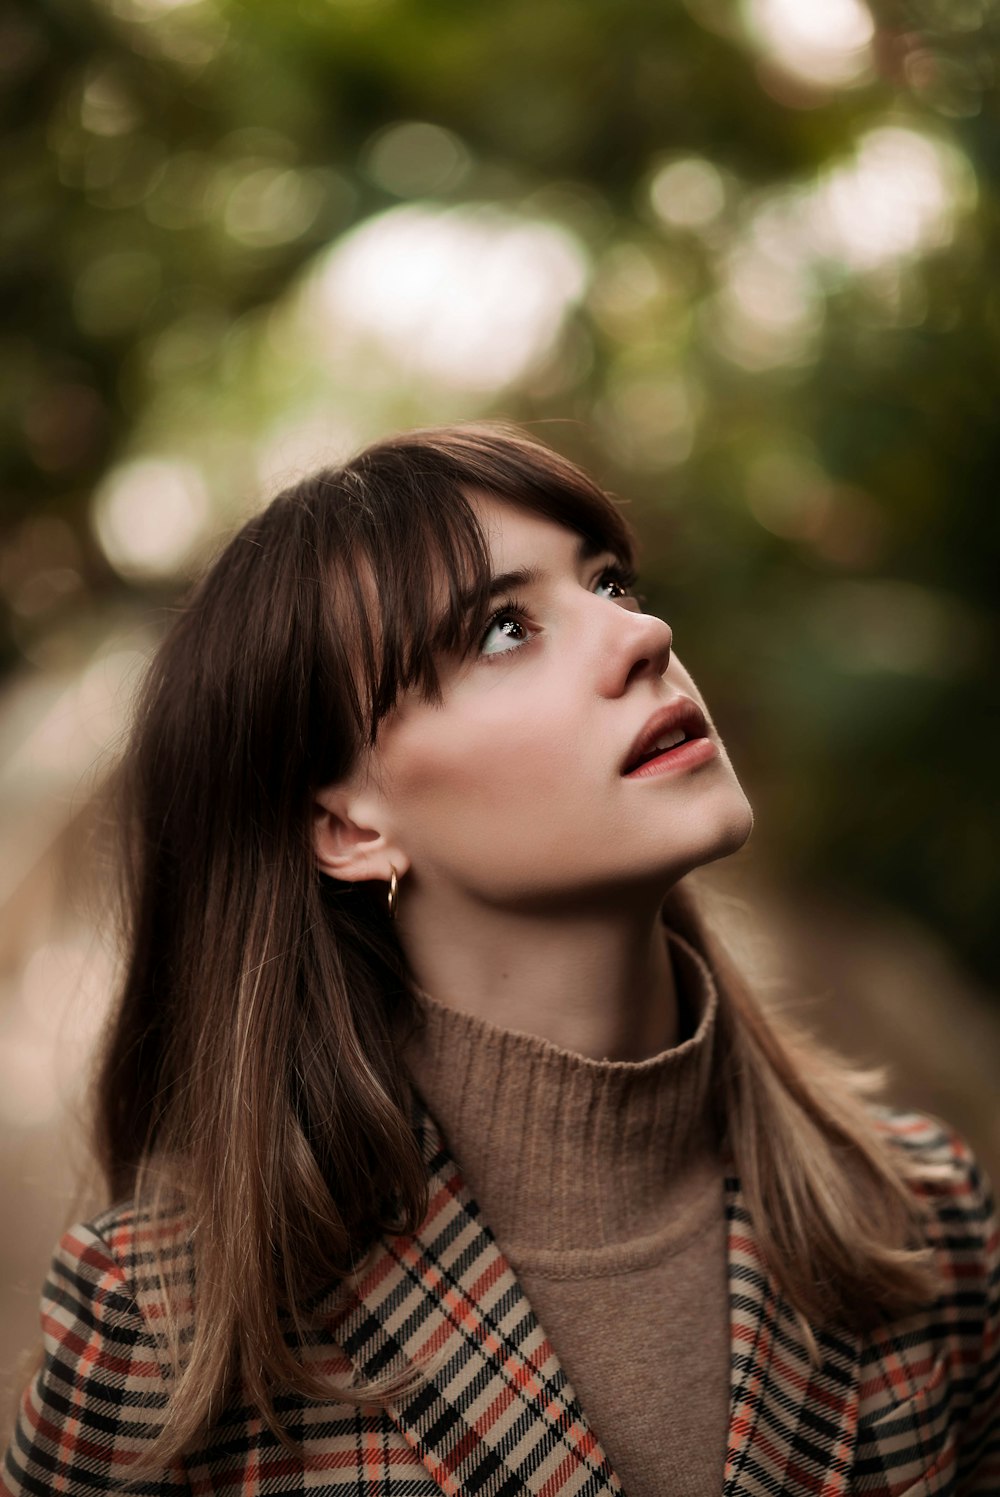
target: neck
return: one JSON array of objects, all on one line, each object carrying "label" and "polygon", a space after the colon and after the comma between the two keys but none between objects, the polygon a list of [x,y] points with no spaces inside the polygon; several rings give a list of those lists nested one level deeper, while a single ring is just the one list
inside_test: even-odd
[{"label": "neck", "polygon": [[589,905],[558,915],[467,906],[436,910],[431,920],[412,887],[410,900],[400,914],[400,938],[417,985],[441,1003],[468,1015],[547,1040],[567,1051],[598,1060],[637,1061],[676,1045],[679,1029],[678,996],[657,904],[627,911]]}]

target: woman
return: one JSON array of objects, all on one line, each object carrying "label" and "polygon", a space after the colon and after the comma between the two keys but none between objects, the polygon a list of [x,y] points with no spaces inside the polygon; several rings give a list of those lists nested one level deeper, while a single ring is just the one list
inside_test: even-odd
[{"label": "woman", "polygon": [[998,1492],[998,1243],[988,1186],[960,1138],[932,1119],[892,1113],[863,1099],[866,1083],[761,1006],[713,927],[691,873],[745,843],[753,817],[705,703],[674,651],[671,629],[634,596],[634,541],[618,507],[570,463],[503,427],[425,431],[386,441],[289,489],[239,531],[195,589],[150,668],[121,782],[129,915],[127,972],[98,1076],[98,1142],[111,1208],[62,1238],[43,1297],[44,1363],[25,1395],[5,1466],[6,1492],[457,1494],[977,1493]]}]

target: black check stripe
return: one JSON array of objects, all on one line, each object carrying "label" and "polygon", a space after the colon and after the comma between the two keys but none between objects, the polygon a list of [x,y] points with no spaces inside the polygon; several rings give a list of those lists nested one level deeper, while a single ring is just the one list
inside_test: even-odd
[{"label": "black check stripe", "polygon": [[[400,1410],[400,1420],[417,1431],[425,1449],[445,1464],[462,1491],[478,1490],[494,1478],[500,1463],[510,1463],[510,1477],[525,1490],[559,1459],[559,1449],[589,1472],[574,1492],[593,1494],[620,1489],[605,1456],[595,1444],[593,1454],[581,1456],[571,1438],[587,1427],[566,1374],[551,1355],[552,1373],[533,1372],[530,1394],[516,1379],[528,1366],[525,1347],[539,1342],[543,1332],[508,1269],[509,1283],[497,1302],[479,1302],[477,1321],[484,1331],[492,1333],[510,1367],[504,1367],[496,1357],[485,1357],[479,1337],[453,1312],[445,1312],[455,1346],[418,1395]],[[399,1269],[393,1289],[380,1300],[376,1312],[361,1308],[339,1328],[345,1349],[366,1377],[406,1358],[406,1346],[419,1346],[429,1321],[442,1319],[441,1293],[428,1294],[425,1285],[429,1270],[436,1285],[460,1295],[499,1250],[491,1233],[480,1224],[475,1202],[458,1190],[451,1197],[441,1229],[419,1234],[417,1255],[389,1248]],[[496,1397],[499,1383],[522,1408],[500,1433],[489,1432],[486,1440],[476,1427],[476,1406],[482,1409],[484,1392]],[[455,1173],[450,1157],[439,1151],[430,1162],[439,1168],[432,1178],[431,1194]],[[400,1322],[391,1335],[384,1328],[388,1321]],[[461,1447],[467,1454],[456,1462],[454,1452]],[[503,1324],[511,1313],[518,1315],[513,1325]]]},{"label": "black check stripe", "polygon": [[[47,1356],[23,1401],[0,1488],[14,1497],[87,1497],[116,1492],[122,1497],[298,1497],[308,1491],[324,1497],[512,1497],[545,1491],[549,1497],[595,1497],[621,1489],[516,1278],[462,1183],[432,1120],[418,1102],[414,1118],[436,1207],[415,1240],[384,1238],[352,1299],[343,1285],[318,1302],[324,1316],[301,1348],[303,1356],[348,1376],[352,1364],[366,1374],[406,1362],[432,1336],[441,1362],[399,1409],[375,1410],[281,1396],[276,1402],[288,1431],[302,1445],[302,1460],[292,1459],[251,1408],[235,1397],[187,1459],[145,1483],[128,1481],[128,1457],[153,1439],[167,1411],[165,1356],[147,1219],[121,1206],[64,1236],[42,1294]],[[918,1192],[927,1204],[926,1236],[945,1274],[937,1302],[869,1337],[820,1333],[821,1367],[811,1368],[797,1323],[763,1263],[737,1178],[726,1180],[731,1314],[731,1419],[724,1497],[877,1497],[919,1490],[921,1497],[997,1497],[1000,1492],[1000,1246],[990,1185],[960,1138],[934,1119],[876,1109],[876,1123],[922,1166]],[[182,1217],[177,1218],[171,1272],[178,1286],[191,1290],[193,1264]]]}]

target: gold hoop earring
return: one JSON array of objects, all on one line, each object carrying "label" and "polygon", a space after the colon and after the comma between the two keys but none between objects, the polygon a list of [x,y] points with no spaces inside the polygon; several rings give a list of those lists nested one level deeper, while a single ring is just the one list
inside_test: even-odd
[{"label": "gold hoop earring", "polygon": [[387,898],[387,904],[388,915],[391,921],[396,918],[396,914],[398,899],[398,878],[394,865],[390,865],[390,877]]}]

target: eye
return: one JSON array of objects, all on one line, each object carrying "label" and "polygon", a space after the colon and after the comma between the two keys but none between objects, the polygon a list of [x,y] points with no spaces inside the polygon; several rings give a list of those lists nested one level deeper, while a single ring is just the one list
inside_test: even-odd
[{"label": "eye", "polygon": [[637,571],[617,563],[603,570],[598,580],[598,586],[608,586],[614,589],[609,595],[614,598],[619,598],[632,596],[632,590],[638,579]]},{"label": "eye", "polygon": [[480,641],[479,652],[481,657],[489,658],[498,655],[511,653],[527,641],[532,631],[526,620],[527,608],[521,601],[512,598],[507,600],[491,615]]},{"label": "eye", "polygon": [[[487,622],[479,640],[479,658],[488,660],[510,655],[532,640],[539,630],[530,622],[528,605],[516,598],[511,597],[505,600],[493,613]],[[613,600],[634,597],[631,590],[637,581],[637,572],[621,563],[615,563],[602,570],[594,584],[595,590],[604,587],[610,589],[608,596]]]}]

